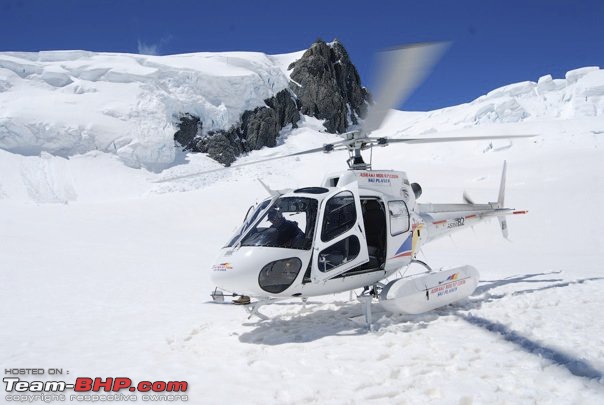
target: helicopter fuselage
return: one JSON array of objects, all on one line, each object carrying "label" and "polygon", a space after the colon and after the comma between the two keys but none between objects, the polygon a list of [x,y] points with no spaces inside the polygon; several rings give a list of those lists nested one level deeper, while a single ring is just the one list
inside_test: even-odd
[{"label": "helicopter fuselage", "polygon": [[[427,238],[425,221],[417,210],[415,193],[404,172],[398,171],[350,170],[325,176],[321,187],[302,188],[267,199],[248,215],[244,224],[221,253],[212,269],[212,280],[220,289],[257,297],[305,297],[340,292],[374,284],[409,264]],[[298,224],[306,238],[292,244],[270,243],[265,235],[276,232],[266,220],[268,211],[278,205],[286,220]]]},{"label": "helicopter fuselage", "polygon": [[235,293],[262,298],[307,297],[342,292],[373,285],[411,263],[422,245],[434,239],[471,226],[484,219],[498,217],[503,237],[507,237],[506,215],[527,213],[503,207],[506,166],[504,162],[498,201],[484,204],[417,204],[422,189],[417,183],[410,183],[405,172],[382,170],[351,170],[326,175],[320,187],[307,187],[289,191],[270,191],[271,197],[263,201],[250,211],[241,226],[222,250],[212,270],[212,279],[218,288]]},{"label": "helicopter fuselage", "polygon": [[212,269],[212,279],[218,288],[235,293],[263,298],[306,297],[342,292],[373,285],[410,264],[422,245],[434,239],[471,226],[487,218],[497,217],[503,234],[507,238],[507,223],[504,216],[528,212],[503,207],[504,201],[506,166],[504,162],[498,198],[496,202],[476,204],[469,201],[464,204],[417,204],[422,189],[417,183],[410,183],[405,172],[382,170],[351,170],[326,175],[320,187],[306,187],[291,191],[270,191],[271,196],[249,211],[243,224],[223,249]]}]

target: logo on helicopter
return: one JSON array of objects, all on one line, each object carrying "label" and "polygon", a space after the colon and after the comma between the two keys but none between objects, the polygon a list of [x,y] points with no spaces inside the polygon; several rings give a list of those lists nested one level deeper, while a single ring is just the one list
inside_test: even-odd
[{"label": "logo on helicopter", "polygon": [[[457,281],[459,276],[459,273],[456,273],[449,275],[445,280],[437,282],[440,286],[441,284],[453,281]],[[463,281],[462,279],[461,281]]]},{"label": "logo on helicopter", "polygon": [[396,174],[389,173],[369,172],[362,172],[359,177],[366,178],[368,183],[377,184],[390,184],[392,179],[397,179],[400,177]]},{"label": "logo on helicopter", "polygon": [[450,222],[447,227],[449,228],[453,228],[463,226],[465,222],[465,221],[464,217],[460,217],[458,218],[454,218],[452,221],[454,222]]},{"label": "logo on helicopter", "polygon": [[226,262],[224,263],[220,263],[212,266],[212,270],[215,271],[223,271],[230,270],[233,268],[231,264]]}]

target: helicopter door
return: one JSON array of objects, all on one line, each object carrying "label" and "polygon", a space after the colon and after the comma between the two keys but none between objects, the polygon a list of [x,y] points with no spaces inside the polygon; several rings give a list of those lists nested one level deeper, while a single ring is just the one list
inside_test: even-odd
[{"label": "helicopter door", "polygon": [[315,239],[314,250],[312,258],[311,279],[316,282],[329,279],[367,262],[369,258],[362,213],[360,202],[357,181],[330,193],[323,201],[319,218],[319,224]]}]

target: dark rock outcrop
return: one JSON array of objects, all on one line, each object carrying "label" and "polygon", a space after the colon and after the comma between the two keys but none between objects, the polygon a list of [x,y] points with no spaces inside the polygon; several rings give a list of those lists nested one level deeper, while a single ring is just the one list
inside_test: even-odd
[{"label": "dark rock outcrop", "polygon": [[299,108],[294,99],[291,92],[283,90],[277,93],[275,97],[265,100],[265,103],[275,111],[277,115],[279,124],[282,128],[291,123],[295,129],[297,126],[297,122],[301,119],[300,115]]},{"label": "dark rock outcrop", "polygon": [[338,41],[328,44],[320,39],[306,51],[301,59],[291,64],[289,70],[293,69],[291,77],[295,83],[290,83],[290,89],[284,89],[271,98],[264,100],[266,105],[243,113],[239,123],[226,131],[215,131],[202,134],[202,123],[198,117],[187,113],[179,117],[178,130],[174,136],[175,141],[186,151],[207,153],[210,157],[227,166],[231,165],[241,153],[260,149],[265,146],[275,147],[281,129],[291,124],[294,129],[301,117],[300,113],[325,120],[325,126],[328,132],[337,133],[345,132],[351,124],[357,124],[359,119],[365,116],[367,103],[370,99],[370,95],[365,88],[361,86],[359,75],[343,46]]},{"label": "dark rock outcrop", "polygon": [[261,149],[264,146],[272,147],[276,146],[276,142],[281,126],[279,125],[277,113],[271,108],[262,107],[254,110],[245,112],[242,117],[242,124],[241,129],[242,133],[242,137],[245,141],[246,151]]},{"label": "dark rock outcrop", "polygon": [[350,124],[358,124],[358,118],[363,118],[366,113],[366,100],[369,101],[369,95],[366,89],[362,87],[359,75],[355,67],[351,62],[347,52],[343,46],[336,40],[330,44],[318,39],[304,54],[301,59],[291,64],[288,69],[293,69],[291,79],[296,82],[289,85],[297,97],[301,107],[301,113],[307,115],[326,120],[324,125],[329,132],[336,133],[341,133],[346,131]]},{"label": "dark rock outcrop", "polygon": [[229,167],[243,151],[243,148],[240,140],[235,130],[229,130],[231,131],[217,133],[207,138],[207,142],[206,151],[209,157]]},{"label": "dark rock outcrop", "polygon": [[202,133],[202,123],[199,118],[188,113],[186,113],[179,117],[179,122],[177,125],[179,129],[174,135],[174,139],[178,144],[182,146],[184,151],[195,151],[196,138]]},{"label": "dark rock outcrop", "polygon": [[180,117],[179,129],[176,133],[174,139],[187,151],[207,153],[210,157],[227,166],[234,162],[238,156],[242,153],[260,149],[265,146],[272,147],[276,146],[276,141],[282,128],[290,124],[295,127],[300,118],[297,106],[289,90],[285,89],[265,101],[267,107],[259,107],[253,110],[244,112],[241,118],[241,122],[227,131],[214,131],[202,136],[201,132],[202,124],[198,117],[186,113]]}]

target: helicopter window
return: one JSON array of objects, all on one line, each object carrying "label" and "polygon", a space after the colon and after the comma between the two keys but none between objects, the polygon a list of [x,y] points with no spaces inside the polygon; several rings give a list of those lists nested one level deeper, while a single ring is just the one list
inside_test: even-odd
[{"label": "helicopter window", "polygon": [[250,214],[249,210],[243,223],[238,229],[230,240],[226,247],[232,247],[246,230],[256,221],[259,216],[271,203],[271,198],[263,201],[253,209],[253,210]]},{"label": "helicopter window", "polygon": [[339,177],[334,177],[336,178],[330,178],[329,181],[329,186],[332,187],[336,187],[339,181]]},{"label": "helicopter window", "polygon": [[348,231],[356,224],[357,216],[354,198],[353,194],[347,190],[336,195],[326,202],[321,235],[321,240],[324,242],[328,241]]},{"label": "helicopter window", "polygon": [[302,265],[302,263],[299,258],[296,257],[292,258],[284,259],[272,262],[264,266],[260,272],[258,281],[261,288],[266,291],[272,293],[280,293],[286,290],[295,280],[298,275]]},{"label": "helicopter window", "polygon": [[306,188],[302,188],[294,190],[294,193],[299,193],[318,194],[323,194],[328,192],[329,190],[325,188],[321,187],[304,187]]},{"label": "helicopter window", "polygon": [[312,243],[318,207],[318,202],[314,199],[302,197],[283,197],[276,200],[254,227],[250,228],[242,240],[241,246],[254,246],[275,247],[308,250],[312,247]]},{"label": "helicopter window", "polygon": [[357,236],[353,235],[341,240],[320,252],[318,256],[318,267],[320,271],[327,272],[356,258],[360,251],[360,242]]},{"label": "helicopter window", "polygon": [[392,201],[388,203],[390,215],[390,230],[392,237],[408,231],[410,223],[408,209],[404,201]]}]

